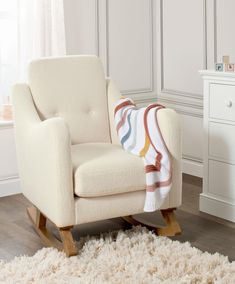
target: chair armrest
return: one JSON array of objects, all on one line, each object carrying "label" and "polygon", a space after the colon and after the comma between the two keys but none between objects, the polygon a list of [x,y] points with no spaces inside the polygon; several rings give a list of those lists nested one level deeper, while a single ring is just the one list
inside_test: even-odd
[{"label": "chair armrest", "polygon": [[159,126],[160,129],[164,140],[169,152],[170,152],[173,157],[177,159],[181,159],[181,154],[181,125],[180,121],[179,116],[173,109],[163,108],[165,109],[160,109],[157,113],[157,118]]},{"label": "chair armrest", "polygon": [[181,128],[181,124],[179,116],[173,109],[164,108],[158,111],[157,116],[159,127],[161,131],[164,140],[172,159],[173,174],[172,179],[172,187],[169,196],[167,208],[172,208],[179,207],[182,202],[182,147]]},{"label": "chair armrest", "polygon": [[[172,188],[169,195],[168,202],[165,209],[180,206],[182,201],[182,161],[181,163],[182,155],[182,148],[181,129],[181,125],[180,121],[179,116],[174,110],[165,108],[158,110],[157,115],[158,123],[164,140],[172,159],[173,174],[172,181]],[[110,128],[111,142],[117,145],[121,145],[116,132],[114,121],[114,110],[117,100],[121,98],[121,93],[117,88],[112,80],[107,79],[107,92],[108,98],[109,118]]]},{"label": "chair armrest", "polygon": [[117,132],[115,127],[114,118],[114,109],[117,102],[121,97],[122,96],[120,92],[113,81],[109,78],[106,79],[107,89],[108,108],[109,114],[109,123],[110,129],[111,143],[117,145],[121,145],[121,144],[117,135]]},{"label": "chair armrest", "polygon": [[18,160],[19,172],[23,194],[47,217],[59,227],[74,225],[75,219],[75,213],[73,189],[72,178],[72,170],[70,138],[68,127],[62,118],[56,117],[41,121],[35,107],[29,87],[25,84],[18,84],[13,87],[12,93],[13,103],[13,109],[15,124],[15,129],[16,147]]}]

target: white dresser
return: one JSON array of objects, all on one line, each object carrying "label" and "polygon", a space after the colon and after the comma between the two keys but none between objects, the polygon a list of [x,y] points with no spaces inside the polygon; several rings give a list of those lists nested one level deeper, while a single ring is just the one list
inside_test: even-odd
[{"label": "white dresser", "polygon": [[216,72],[214,71],[206,70],[199,73],[202,75],[204,86],[204,121],[203,125],[204,137],[204,164],[203,187],[203,192],[200,196],[200,211],[201,211],[220,217],[235,222],[235,73]]}]

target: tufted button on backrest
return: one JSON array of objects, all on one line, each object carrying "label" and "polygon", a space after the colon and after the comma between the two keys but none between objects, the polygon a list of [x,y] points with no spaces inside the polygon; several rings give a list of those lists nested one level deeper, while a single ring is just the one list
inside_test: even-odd
[{"label": "tufted button on backrest", "polygon": [[58,58],[47,58],[34,61],[30,64],[29,73],[29,84],[36,107],[41,118],[45,119],[56,116],[62,117],[67,123],[69,127],[71,136],[72,144],[91,142],[110,142],[106,89],[106,83],[101,61],[95,56],[86,56],[69,56]]}]

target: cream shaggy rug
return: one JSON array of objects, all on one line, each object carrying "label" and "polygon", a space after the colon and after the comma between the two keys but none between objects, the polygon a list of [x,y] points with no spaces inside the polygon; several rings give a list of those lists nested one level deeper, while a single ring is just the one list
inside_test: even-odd
[{"label": "cream shaggy rug", "polygon": [[217,254],[212,255],[208,253],[204,253],[195,248],[191,247],[189,243],[182,243],[163,237],[158,237],[145,229],[136,227],[131,230],[125,232],[121,231],[114,233],[106,234],[96,238],[92,237],[81,240],[78,244],[80,251],[77,257],[66,258],[64,254],[54,249],[48,248],[44,248],[40,250],[32,257],[25,256],[17,257],[13,260],[7,263],[0,261],[0,282],[5,284],[10,283],[45,283],[49,284],[58,283],[118,283],[123,284],[128,283],[133,284],[144,283],[148,284],[153,283],[212,283],[235,283],[235,262],[231,263],[228,261],[227,257]]}]

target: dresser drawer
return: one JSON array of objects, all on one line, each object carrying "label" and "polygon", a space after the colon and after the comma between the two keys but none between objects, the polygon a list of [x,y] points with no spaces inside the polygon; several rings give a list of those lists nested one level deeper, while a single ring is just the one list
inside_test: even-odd
[{"label": "dresser drawer", "polygon": [[229,199],[235,201],[235,165],[232,165],[216,161],[210,160],[209,163],[209,193]]},{"label": "dresser drawer", "polygon": [[235,87],[234,85],[212,84],[210,86],[209,108],[209,115],[211,118],[215,118],[225,120],[235,121]]},{"label": "dresser drawer", "polygon": [[229,162],[235,163],[235,126],[233,125],[226,124],[222,123],[219,123],[209,122],[209,155],[216,158],[225,160]]}]

